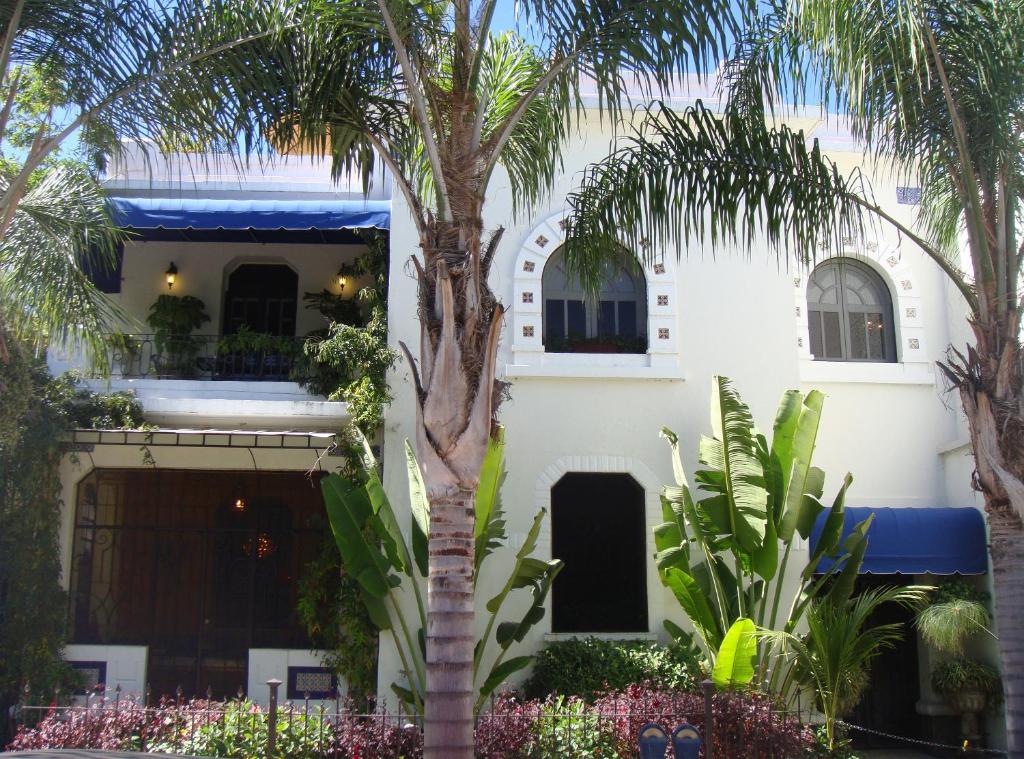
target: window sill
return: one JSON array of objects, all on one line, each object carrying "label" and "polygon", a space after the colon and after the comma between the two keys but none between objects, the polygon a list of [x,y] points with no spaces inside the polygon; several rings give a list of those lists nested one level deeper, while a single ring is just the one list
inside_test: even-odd
[{"label": "window sill", "polygon": [[599,632],[590,633],[586,632],[549,632],[544,634],[544,642],[556,642],[577,639],[593,638],[601,640],[624,640],[647,641],[657,641],[658,637],[655,633],[649,632],[621,632],[617,633]]},{"label": "window sill", "polygon": [[806,383],[862,383],[918,385],[934,385],[936,381],[934,367],[928,362],[880,363],[820,361],[808,359],[800,359],[800,381]]},{"label": "window sill", "polygon": [[[635,380],[686,381],[687,371],[676,366],[622,365],[608,365],[585,362],[532,365],[518,364],[506,364],[505,369],[505,377],[509,379],[558,379]],[[587,359],[591,356],[577,354],[558,354]]]}]

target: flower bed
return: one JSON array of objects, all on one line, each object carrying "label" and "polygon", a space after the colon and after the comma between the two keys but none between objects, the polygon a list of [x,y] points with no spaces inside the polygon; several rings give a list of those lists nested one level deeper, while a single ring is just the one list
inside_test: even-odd
[{"label": "flower bed", "polygon": [[[495,697],[477,720],[476,755],[481,759],[542,759],[558,757],[624,759],[637,756],[636,741],[641,725],[657,721],[668,730],[685,721],[704,731],[704,702],[702,694],[659,690],[637,684],[588,703],[577,697],[553,697],[543,700],[523,700],[508,692]],[[241,759],[266,756],[269,714],[247,700],[222,703],[197,700],[179,704],[168,701],[147,709],[130,701],[97,703],[87,708],[50,708],[35,728],[20,730],[8,750],[91,749],[169,753]],[[292,706],[277,712],[276,753],[282,759],[419,759],[422,754],[422,735],[406,716],[382,714],[359,715],[347,710]],[[778,712],[768,698],[751,694],[721,694],[714,697],[715,756],[719,759],[747,759],[755,757],[786,759],[813,755],[814,739],[811,729]]]}]

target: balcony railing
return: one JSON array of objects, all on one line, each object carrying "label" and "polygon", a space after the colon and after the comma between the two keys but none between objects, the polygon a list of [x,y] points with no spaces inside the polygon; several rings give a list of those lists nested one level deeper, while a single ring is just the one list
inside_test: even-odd
[{"label": "balcony railing", "polygon": [[257,381],[288,381],[294,366],[301,356],[304,337],[280,336],[245,333],[240,335],[193,335],[173,337],[150,335],[119,335],[109,353],[111,375],[126,378]]}]

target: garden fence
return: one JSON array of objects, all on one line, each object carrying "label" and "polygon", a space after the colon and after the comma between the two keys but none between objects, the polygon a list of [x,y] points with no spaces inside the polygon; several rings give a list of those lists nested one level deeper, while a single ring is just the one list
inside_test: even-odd
[{"label": "garden fence", "polygon": [[[15,716],[22,733],[9,748],[20,750],[51,748],[120,750],[200,756],[279,759],[413,759],[421,755],[422,737],[420,719],[404,711],[355,709],[338,694],[331,701],[278,701],[279,680],[270,680],[266,708],[247,701],[241,691],[234,700],[186,699],[182,693],[152,701],[150,693],[126,694],[119,687],[109,692],[100,687],[94,692],[71,701],[59,692],[46,699],[27,690]],[[700,755],[704,759],[792,759],[794,743],[757,729],[765,714],[738,719],[708,681],[704,683],[703,697],[687,694],[669,695],[638,709],[634,700],[613,696],[586,708],[578,701],[521,702],[507,697],[492,698],[476,719],[477,756],[486,759],[554,759],[558,757],[636,757],[637,737],[643,724],[657,721],[668,731],[685,721],[700,730],[704,743]],[[791,733],[808,730],[797,711],[771,711],[772,722],[791,726]]]}]

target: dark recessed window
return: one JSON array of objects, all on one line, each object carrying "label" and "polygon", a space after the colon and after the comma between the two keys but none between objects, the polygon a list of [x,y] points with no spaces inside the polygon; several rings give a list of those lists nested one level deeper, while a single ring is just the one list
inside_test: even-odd
[{"label": "dark recessed window", "polygon": [[244,327],[256,333],[284,336],[295,336],[298,276],[294,270],[284,264],[243,264],[234,270],[228,278],[224,302],[224,334],[234,334]]},{"label": "dark recessed window", "polygon": [[545,266],[542,283],[545,351],[551,352],[608,353],[646,353],[646,286],[643,274],[638,264],[627,262],[608,263],[601,288],[597,294],[587,293],[577,278],[567,272],[561,251],[555,251]]},{"label": "dark recessed window", "polygon": [[552,587],[552,632],[648,632],[646,573],[646,539],[644,491],[633,478],[625,474],[568,473],[552,489],[552,554],[566,563]]},{"label": "dark recessed window", "polygon": [[895,335],[892,304],[889,290],[882,278],[865,264],[849,259],[834,259],[818,265],[809,278],[807,290],[810,350],[816,360],[839,361],[896,362]]}]

